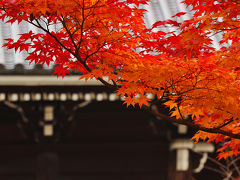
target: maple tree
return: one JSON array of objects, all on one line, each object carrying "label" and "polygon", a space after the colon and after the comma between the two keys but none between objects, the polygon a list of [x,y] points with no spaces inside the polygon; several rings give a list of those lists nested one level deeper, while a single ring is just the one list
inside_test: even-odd
[{"label": "maple tree", "polygon": [[[182,22],[180,17],[186,12],[180,12],[168,20],[156,22],[151,29],[147,29],[143,20],[145,10],[140,8],[139,4],[147,4],[148,0],[31,0],[0,0],[1,19],[11,23],[26,21],[36,27],[42,29],[44,33],[37,33],[30,31],[20,35],[16,42],[9,38],[5,44],[7,48],[21,51],[25,50],[28,54],[27,60],[36,64],[48,64],[52,62],[58,65],[55,70],[55,74],[63,77],[72,71],[83,72],[82,79],[95,78],[114,90],[125,99],[127,105],[149,106],[149,111],[158,116],[180,124],[184,124],[199,130],[193,137],[196,141],[203,140],[226,143],[218,150],[220,158],[239,154],[240,144],[240,124],[239,120],[240,100],[239,76],[240,64],[239,48],[240,22],[240,2],[236,0],[184,0],[185,5],[192,7],[193,17]],[[171,116],[164,115],[155,108],[155,104],[148,99],[148,93],[154,94],[160,100],[164,98],[169,100],[163,104],[171,108]],[[211,37],[219,33],[221,37],[219,49],[214,48]],[[172,31],[163,31],[157,27],[171,27]],[[61,26],[58,30],[53,31],[56,24]],[[109,80],[104,80],[105,75]]]}]

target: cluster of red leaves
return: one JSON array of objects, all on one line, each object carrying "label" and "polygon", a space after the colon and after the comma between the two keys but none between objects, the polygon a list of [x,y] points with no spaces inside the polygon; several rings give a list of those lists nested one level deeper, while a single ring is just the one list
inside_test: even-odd
[{"label": "cluster of red leaves", "polygon": [[[27,51],[29,55],[26,59],[31,62],[43,64],[53,62],[60,65],[56,68],[55,74],[63,77],[72,70],[82,72],[84,79],[95,78],[108,85],[117,89],[117,93],[124,98],[127,105],[148,105],[149,100],[147,94],[152,93],[160,98],[167,95],[170,100],[165,104],[172,109],[172,116],[177,119],[183,118],[187,115],[191,115],[193,123],[209,129],[218,130],[224,134],[212,133],[200,131],[192,138],[196,140],[205,140],[219,142],[227,142],[225,146],[220,149],[220,158],[238,154],[240,146],[239,139],[235,139],[225,135],[229,133],[234,135],[240,133],[239,113],[240,107],[240,87],[239,80],[240,58],[239,54],[240,20],[240,3],[236,0],[184,0],[185,5],[192,7],[194,13],[193,18],[181,22],[177,20],[186,13],[180,12],[168,20],[156,22],[151,29],[146,30],[143,19],[144,10],[139,8],[139,4],[147,4],[148,0],[50,0],[0,0],[0,6],[1,10],[0,19],[6,19],[10,23],[25,21],[44,31],[41,35],[31,31],[21,35],[15,43],[12,39],[7,39],[6,47]],[[215,49],[211,37],[217,34],[221,34],[220,49]],[[169,27],[176,30],[167,32],[151,30],[159,26]],[[56,31],[51,31],[56,24],[60,25],[60,29]],[[105,75],[114,83],[107,82],[103,80]]]},{"label": "cluster of red leaves", "polygon": [[[165,73],[151,78],[160,80],[157,82],[165,82],[165,89],[175,93],[170,96],[171,100],[166,104],[174,108],[172,115],[178,118],[183,118],[187,115],[191,115],[194,122],[202,127],[205,127],[214,130],[224,131],[233,135],[238,135],[240,132],[239,115],[240,105],[239,97],[240,99],[239,82],[240,78],[239,74],[240,56],[239,58],[240,48],[240,20],[239,16],[240,8],[240,2],[233,0],[225,0],[221,1],[213,0],[186,0],[182,3],[192,7],[194,13],[192,18],[181,23],[170,20],[155,23],[153,27],[165,26],[176,27],[176,31],[166,33],[156,32],[156,38],[151,43],[150,47],[159,53],[159,58],[160,62],[167,61],[161,67],[161,72],[166,68]],[[193,137],[196,141],[201,140],[212,142],[226,142],[222,148],[218,149],[220,159],[239,154],[240,144],[239,140],[222,134],[200,131]],[[212,39],[215,35],[219,35],[220,39],[219,43],[220,49],[215,49]],[[177,104],[175,100],[181,96],[181,102]]]},{"label": "cluster of red leaves", "polygon": [[[42,29],[45,33],[33,33],[32,31],[21,34],[20,38],[15,42],[11,39],[6,39],[7,43],[4,45],[8,48],[22,51],[25,50],[29,55],[26,60],[39,64],[45,64],[49,65],[51,61],[60,66],[56,68],[55,74],[60,75],[64,77],[67,72],[73,70],[81,72],[86,75],[85,77],[101,77],[106,72],[111,79],[117,79],[118,77],[115,72],[119,65],[121,66],[123,61],[130,58],[137,58],[136,48],[139,43],[140,37],[149,35],[142,32],[145,27],[142,17],[145,10],[137,8],[140,4],[146,4],[147,0],[122,1],[114,0],[68,0],[70,1],[61,0],[57,1],[53,0],[17,0],[13,1],[5,0],[1,0],[0,5],[2,9],[0,19],[5,20],[7,19],[7,23],[12,23],[26,21],[36,27]],[[61,27],[55,31],[50,31],[55,28],[56,24]]]}]

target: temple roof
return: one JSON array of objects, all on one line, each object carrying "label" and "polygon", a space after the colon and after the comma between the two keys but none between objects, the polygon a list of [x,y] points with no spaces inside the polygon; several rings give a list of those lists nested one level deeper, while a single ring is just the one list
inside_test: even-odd
[{"label": "temple roof", "polygon": [[[40,66],[35,66],[33,63],[29,65],[29,62],[25,61],[26,56],[27,58],[27,53],[23,52],[19,53],[17,50],[16,54],[13,49],[9,50],[5,48],[0,48],[0,75],[51,75],[53,72],[53,63],[49,67],[45,66],[43,68]],[[149,5],[142,5],[142,8],[144,8],[148,11],[145,15],[145,20],[147,27],[151,27],[151,25],[157,21],[161,20],[165,20],[169,18],[178,12],[184,12],[189,11],[189,6],[187,9],[185,5],[180,4],[181,0],[151,0]],[[19,34],[23,33],[30,30],[30,29],[34,32],[41,32],[41,30],[37,29],[30,24],[23,22],[18,25],[17,23],[13,23],[13,25],[4,23],[0,21],[0,46],[2,46],[4,42],[4,39],[11,38],[15,40],[18,38]],[[182,20],[190,18],[190,14],[181,16]],[[163,29],[167,31],[169,29]]]}]

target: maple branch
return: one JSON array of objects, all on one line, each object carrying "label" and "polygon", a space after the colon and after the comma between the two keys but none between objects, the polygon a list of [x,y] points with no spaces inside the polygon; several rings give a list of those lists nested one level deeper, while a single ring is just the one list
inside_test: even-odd
[{"label": "maple branch", "polygon": [[29,23],[35,26],[36,27],[41,29],[52,37],[57,41],[57,44],[58,42],[60,46],[61,46],[71,54],[74,55],[74,54],[71,50],[61,43],[59,39],[51,33],[46,29],[43,27],[41,25],[37,19],[34,20],[38,23],[36,24],[30,21],[26,21]]},{"label": "maple branch", "polygon": [[226,29],[227,28],[223,29],[216,29],[214,30],[218,30],[222,32],[225,31],[230,31],[240,29],[240,27],[236,27],[236,25],[234,28],[230,28]]},{"label": "maple branch", "polygon": [[227,122],[226,125],[225,124],[215,128],[210,128],[204,127],[198,124],[195,124],[191,121],[184,119],[177,119],[161,113],[159,112],[158,112],[157,108],[150,108],[152,109],[147,108],[147,110],[156,116],[169,121],[172,122],[179,124],[186,125],[191,128],[209,133],[217,134],[221,134],[232,138],[239,139],[240,139],[240,134],[236,134],[220,129],[221,126],[223,126],[223,127],[230,123],[233,122],[230,120],[231,122]]},{"label": "maple branch", "polygon": [[116,86],[117,86],[116,82],[113,80],[111,80],[115,87]]},{"label": "maple branch", "polygon": [[[37,19],[34,20],[38,23],[36,24],[30,21],[26,21],[29,23],[33,25],[38,28],[42,29],[43,31],[47,33],[56,40],[59,45],[60,45],[71,54],[75,57],[76,57],[79,62],[83,65],[88,72],[91,72],[92,71],[87,65],[81,58],[79,53],[75,53],[71,51],[72,50],[68,48],[63,44],[61,43],[59,39],[43,27],[41,25]],[[119,87],[114,84],[113,85],[109,83],[103,79],[101,78],[97,78],[97,80],[98,80],[103,84],[108,87],[114,90],[115,92],[118,88]]]},{"label": "maple branch", "polygon": [[80,49],[83,37],[83,32],[84,34],[83,30],[84,22],[85,22],[84,11],[84,0],[83,1],[82,14],[82,22],[80,26],[81,31],[80,38],[78,45],[77,44],[78,48],[77,47],[78,51]]},{"label": "maple branch", "polygon": [[[74,55],[86,69],[87,71],[91,72],[92,70],[87,66],[86,61],[89,57],[97,53],[100,49],[106,45],[106,42],[104,42],[102,46],[99,46],[97,50],[86,57],[84,62],[80,57],[79,50],[79,49],[81,45],[83,36],[83,28],[85,20],[84,9],[84,0],[83,0],[82,13],[82,20],[83,18],[81,25],[80,30],[81,28],[81,34],[80,39],[78,45],[75,43],[71,33],[67,27],[67,26],[64,20],[64,17],[62,17],[63,19],[62,23],[68,34],[69,35],[72,42],[75,48],[75,52]],[[101,78],[97,78],[100,82],[114,90],[114,91],[118,89],[118,87],[116,83],[113,83],[113,85],[109,83],[103,79]],[[96,5],[98,3],[97,1]]]},{"label": "maple branch", "polygon": [[72,34],[68,28],[65,22],[65,19],[62,15],[62,19],[61,23],[62,23],[64,28],[68,34],[71,40],[72,43],[72,45],[73,43],[75,50],[76,48],[75,53],[77,50],[78,49],[76,44],[73,38]]},{"label": "maple branch", "polygon": [[223,124],[217,127],[213,128],[211,128],[217,130],[222,128],[226,126],[232,122],[233,122],[233,118],[230,119],[230,120]]},{"label": "maple branch", "polygon": [[185,119],[182,114],[179,107],[179,103],[177,103],[177,108],[181,118],[184,119]]},{"label": "maple branch", "polygon": [[[230,120],[226,122],[221,125],[218,126],[214,128],[211,128],[211,130],[219,130],[224,127],[231,123],[232,121],[233,123],[233,118],[230,118]],[[181,118],[184,119],[185,119],[182,114],[179,107],[179,104],[177,104],[177,108],[178,112],[179,113]]]},{"label": "maple branch", "polygon": [[119,88],[118,87],[114,82],[113,85],[109,83],[103,79],[101,78],[97,78],[97,80],[98,80],[102,83],[108,87],[109,87],[114,91],[115,91]]},{"label": "maple branch", "polygon": [[84,62],[86,62],[87,59],[100,51],[102,47],[103,48],[106,44],[106,42],[105,42],[100,46],[98,47],[96,51],[92,52],[92,53],[87,55]]}]

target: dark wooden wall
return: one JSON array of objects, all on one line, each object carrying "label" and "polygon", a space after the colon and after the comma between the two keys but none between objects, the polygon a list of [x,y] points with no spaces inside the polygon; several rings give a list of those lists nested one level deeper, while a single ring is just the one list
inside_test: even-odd
[{"label": "dark wooden wall", "polygon": [[[103,102],[94,102],[84,108],[79,110],[75,115],[74,120],[69,127],[70,133],[65,133],[66,137],[62,136],[58,142],[53,142],[47,141],[36,143],[31,141],[32,139],[24,136],[18,125],[20,117],[18,113],[2,104],[0,106],[0,112],[3,116],[0,120],[0,179],[7,180],[114,180],[167,180],[168,158],[168,151],[169,143],[165,136],[164,130],[157,125],[157,129],[153,127],[151,115],[138,109],[128,109],[122,106],[122,102]],[[62,109],[56,108],[56,118],[60,119],[65,117],[64,113],[61,113]],[[30,102],[25,104],[29,109],[36,104]],[[36,114],[36,117],[30,117],[30,119],[39,118]],[[59,103],[55,102],[57,107]]]},{"label": "dark wooden wall", "polygon": [[[191,173],[179,172],[175,172],[175,158],[173,152],[169,153],[169,145],[172,139],[180,137],[176,132],[177,127],[167,122],[156,120],[152,115],[137,108],[127,108],[123,106],[121,101],[113,101],[115,102],[103,101],[100,102],[94,101],[85,107],[79,109],[72,114],[71,109],[77,102],[70,102],[46,101],[30,102],[14,102],[22,108],[30,123],[24,124],[18,111],[9,107],[0,102],[0,180],[168,180],[168,177],[173,178],[169,180],[185,180],[190,179]],[[30,91],[35,92],[43,91],[52,92],[59,91],[68,92],[69,89],[76,91],[92,91],[101,92],[106,89],[93,87],[88,88],[64,87],[0,87],[1,92],[26,92]],[[51,105],[55,107],[54,112],[54,120],[56,123],[53,137],[44,137],[39,122],[43,120],[43,107],[46,105]],[[203,169],[203,173],[195,176],[197,180],[218,179],[222,179],[220,177]],[[73,115],[72,121],[67,123],[68,115]],[[194,158],[197,165],[198,165],[200,157]],[[38,136],[38,142],[35,141]]]}]

